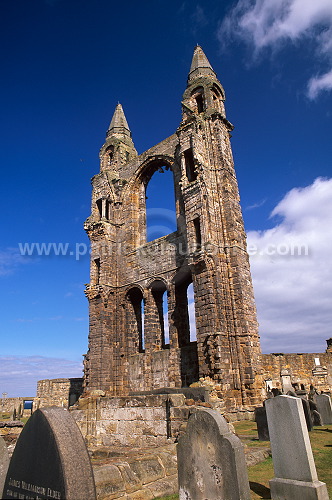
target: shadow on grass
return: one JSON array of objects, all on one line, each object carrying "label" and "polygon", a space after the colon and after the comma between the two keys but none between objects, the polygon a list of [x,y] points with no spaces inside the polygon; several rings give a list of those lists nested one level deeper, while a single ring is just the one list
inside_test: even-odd
[{"label": "shadow on grass", "polygon": [[251,490],[258,495],[263,499],[271,499],[270,493],[270,489],[263,485],[259,483],[250,481],[249,483],[250,487]]},{"label": "shadow on grass", "polygon": [[317,428],[315,426],[314,430],[316,431],[325,432],[332,433],[332,429],[323,428],[325,429]]}]

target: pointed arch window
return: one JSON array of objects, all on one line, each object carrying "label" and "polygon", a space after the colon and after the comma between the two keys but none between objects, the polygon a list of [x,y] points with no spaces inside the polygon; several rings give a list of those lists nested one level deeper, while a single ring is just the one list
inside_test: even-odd
[{"label": "pointed arch window", "polygon": [[205,104],[204,91],[203,87],[198,87],[192,92],[192,96],[196,105],[196,109],[199,114],[204,112],[205,110]]},{"label": "pointed arch window", "polygon": [[174,178],[173,173],[169,166],[159,163],[152,165],[145,180],[146,185],[145,189],[146,215],[146,241],[149,242],[172,233],[177,230],[177,223]]},{"label": "pointed arch window", "polygon": [[156,338],[156,342],[160,342],[161,349],[169,348],[168,327],[168,315],[167,296],[167,292],[166,285],[161,281],[157,280],[151,284],[151,291],[153,299],[154,304],[155,324],[156,331],[155,332]]},{"label": "pointed arch window", "polygon": [[191,182],[195,181],[197,178],[197,172],[195,168],[195,164],[193,152],[192,148],[190,148],[184,151],[184,157],[186,174],[188,181]]},{"label": "pointed arch window", "polygon": [[126,294],[130,304],[128,314],[128,324],[127,324],[129,335],[131,334],[133,343],[137,346],[139,353],[145,353],[144,323],[144,301],[142,291],[138,288],[133,288]]}]

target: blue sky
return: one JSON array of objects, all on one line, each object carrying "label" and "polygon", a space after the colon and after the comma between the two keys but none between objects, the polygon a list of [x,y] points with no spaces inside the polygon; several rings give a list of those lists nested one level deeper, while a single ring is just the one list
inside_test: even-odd
[{"label": "blue sky", "polygon": [[[332,115],[332,5],[330,0],[253,0],[155,1],[116,3],[105,0],[2,0],[0,7],[1,66],[1,197],[2,237],[0,245],[1,315],[0,395],[34,395],[38,379],[81,375],[81,355],[87,351],[88,304],[83,292],[89,277],[89,254],[75,260],[76,244],[80,250],[89,244],[82,225],[90,213],[91,186],[90,178],[99,171],[98,153],[117,102],[123,105],[139,154],[172,134],[178,126],[181,116],[180,103],[196,42],[202,46],[225,89],[227,118],[235,125],[232,143],[251,260],[263,352],[321,352],[325,350],[325,340],[331,336],[332,260],[330,251],[332,240]],[[18,244],[33,243],[69,243],[67,256],[22,256]],[[163,185],[153,202],[158,209],[168,207],[167,185]]]}]

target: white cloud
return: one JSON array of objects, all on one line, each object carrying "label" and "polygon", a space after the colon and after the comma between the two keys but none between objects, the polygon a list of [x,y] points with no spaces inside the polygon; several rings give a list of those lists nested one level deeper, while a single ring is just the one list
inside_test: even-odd
[{"label": "white cloud", "polygon": [[22,256],[19,252],[18,248],[7,248],[0,251],[0,276],[10,275],[17,267],[19,265],[27,262]]},{"label": "white cloud", "polygon": [[308,97],[311,99],[315,99],[322,90],[331,90],[332,88],[332,68],[330,71],[323,75],[319,77],[312,77],[309,82],[308,85]]},{"label": "white cloud", "polygon": [[9,397],[15,397],[20,396],[27,397],[36,395],[37,381],[44,379],[61,378],[82,377],[82,363],[78,361],[66,360],[66,359],[37,356],[23,356],[9,355],[7,356],[0,356],[0,398],[2,393],[6,392]]},{"label": "white cloud", "polygon": [[[254,52],[256,56],[265,48],[277,49],[289,42],[295,43],[309,38],[315,41],[318,59],[332,63],[332,0],[239,0],[235,6],[221,24],[218,34],[220,40],[233,35],[239,36],[254,47]],[[331,81],[331,70],[320,76],[314,77],[308,82],[307,94],[310,99],[314,99],[322,90],[331,90],[332,86]]]},{"label": "white cloud", "polygon": [[325,350],[325,340],[331,337],[332,311],[331,305],[332,299],[332,179],[317,178],[312,185],[302,188],[291,189],[273,211],[270,217],[278,217],[281,221],[271,229],[263,231],[249,231],[248,242],[255,295],[260,326],[261,343],[263,352],[321,352]]}]

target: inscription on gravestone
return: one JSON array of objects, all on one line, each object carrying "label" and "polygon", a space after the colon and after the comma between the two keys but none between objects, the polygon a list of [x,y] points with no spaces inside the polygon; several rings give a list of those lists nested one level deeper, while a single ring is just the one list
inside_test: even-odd
[{"label": "inscription on gravestone", "polygon": [[204,500],[208,499],[231,500],[250,500],[250,491],[243,447],[239,438],[230,432],[225,419],[214,410],[205,409],[199,410],[190,417],[185,434],[179,440],[177,450],[178,460],[179,500]]},{"label": "inscription on gravestone", "polygon": [[56,407],[38,409],[30,418],[24,428],[18,440],[8,469],[3,492],[3,499],[40,500],[95,500],[96,496],[92,468],[85,443],[77,425],[67,410]]},{"label": "inscription on gravestone", "polygon": [[7,447],[5,442],[3,438],[1,436],[0,438],[0,495],[2,499],[2,496],[3,488],[9,464],[9,455]]}]

